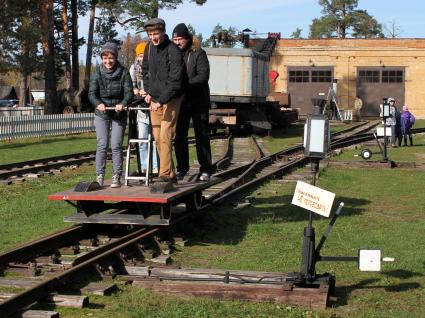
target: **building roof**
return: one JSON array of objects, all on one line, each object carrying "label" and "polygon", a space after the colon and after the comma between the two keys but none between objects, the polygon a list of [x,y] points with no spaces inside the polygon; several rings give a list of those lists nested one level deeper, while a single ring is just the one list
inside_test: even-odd
[{"label": "building roof", "polygon": [[279,40],[277,45],[279,48],[324,47],[355,48],[386,48],[421,49],[425,49],[425,38],[376,38],[370,39],[348,38],[343,39],[337,38],[328,38],[324,39],[283,39]]}]

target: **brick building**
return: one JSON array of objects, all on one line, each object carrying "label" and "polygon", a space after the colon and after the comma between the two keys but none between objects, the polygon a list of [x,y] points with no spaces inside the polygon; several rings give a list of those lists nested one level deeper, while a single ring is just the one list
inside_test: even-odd
[{"label": "brick building", "polygon": [[417,118],[425,118],[425,39],[282,39],[277,43],[270,65],[270,70],[275,71],[279,74],[272,90],[278,92],[286,92],[290,94],[292,108],[299,108],[301,116],[310,113],[312,109],[311,97],[317,97],[320,92],[326,96],[333,81],[337,79],[337,86],[338,104],[341,109],[353,109],[356,93],[362,98],[364,105],[362,111],[363,116],[378,116],[379,106],[383,97],[394,97],[398,101],[397,105],[400,107],[406,103]]}]

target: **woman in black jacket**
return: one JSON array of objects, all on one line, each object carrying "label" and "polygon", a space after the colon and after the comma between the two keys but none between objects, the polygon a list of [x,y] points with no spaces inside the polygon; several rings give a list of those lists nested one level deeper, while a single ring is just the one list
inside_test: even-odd
[{"label": "woman in black jacket", "polygon": [[[113,168],[113,175],[110,187],[117,188],[121,186],[120,178],[122,173],[123,162],[122,147],[127,119],[124,107],[131,102],[133,95],[133,90],[132,81],[128,70],[123,67],[117,59],[118,55],[118,48],[115,43],[109,42],[102,47],[101,54],[102,64],[96,68],[89,87],[89,100],[95,108],[95,124],[97,141],[96,162],[96,168],[97,180],[102,187],[103,185],[105,172],[106,160],[110,131],[111,133],[111,144]],[[106,110],[105,107],[114,107],[114,110]]]}]

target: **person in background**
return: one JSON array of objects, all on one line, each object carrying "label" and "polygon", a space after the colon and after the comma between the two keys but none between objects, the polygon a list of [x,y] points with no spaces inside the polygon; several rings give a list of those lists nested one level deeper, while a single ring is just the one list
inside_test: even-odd
[{"label": "person in background", "polygon": [[402,135],[401,118],[401,113],[397,107],[395,107],[396,109],[395,115],[396,121],[396,125],[395,129],[396,135],[396,143],[398,147],[400,147],[402,143]]},{"label": "person in background", "polygon": [[146,47],[142,65],[143,82],[144,88],[147,94],[145,100],[150,107],[153,132],[159,155],[160,166],[159,173],[159,181],[173,183],[177,183],[172,155],[172,141],[176,133],[176,125],[179,114],[183,91],[182,83],[183,83],[184,66],[182,54],[177,46],[171,42],[165,32],[165,21],[159,18],[155,18],[145,22],[145,28],[149,37],[150,41]]},{"label": "person in background", "polygon": [[397,121],[398,111],[395,105],[396,102],[394,98],[390,97],[388,98],[388,102],[390,105],[390,117],[386,118],[386,126],[392,127],[391,128],[391,146],[393,147],[397,147],[397,142],[396,144],[397,138]]},{"label": "person in background", "polygon": [[411,146],[413,146],[413,142],[411,129],[415,122],[415,118],[413,114],[409,111],[408,106],[409,105],[403,105],[403,110],[400,117],[401,123],[401,130],[404,141],[403,146],[407,146],[407,136],[409,137],[410,145]]},{"label": "person in background", "polygon": [[356,121],[358,122],[361,121],[361,110],[363,106],[363,102],[359,95],[356,95],[356,98],[354,102],[355,120]]},{"label": "person in background", "polygon": [[[135,63],[131,65],[130,70],[130,75],[132,79],[133,85],[133,92],[136,97],[146,98],[146,93],[143,87],[142,62],[143,61],[144,51],[146,47],[146,42],[140,42],[136,47],[136,58]],[[146,139],[148,136],[151,127],[150,126],[149,114],[145,111],[137,110],[137,116],[138,138],[141,139]],[[146,172],[147,168],[148,146],[144,141],[139,144],[140,164],[140,170],[144,176]],[[152,173],[158,173],[158,164],[156,147],[155,142],[153,142],[152,153]]]},{"label": "person in background", "polygon": [[189,169],[188,133],[190,121],[192,119],[195,134],[196,144],[197,158],[200,165],[200,175],[199,180],[204,181],[209,181],[212,170],[212,164],[209,134],[209,124],[210,92],[208,83],[210,73],[209,62],[206,53],[201,47],[199,40],[193,37],[184,23],[180,23],[174,28],[173,35],[173,42],[177,45],[184,55],[184,61],[187,74],[185,84],[185,92],[177,125],[177,130],[175,142],[175,150],[177,162],[177,179],[183,179]]},{"label": "person in background", "polygon": [[[113,170],[112,182],[110,187],[117,188],[121,186],[120,178],[122,174],[123,164],[123,158],[122,145],[127,121],[126,114],[124,107],[131,102],[133,95],[133,90],[131,78],[129,72],[122,66],[118,60],[118,48],[116,44],[112,42],[108,42],[102,46],[100,54],[102,63],[95,70],[89,86],[89,100],[95,108],[95,113],[94,120],[97,140],[96,165],[97,182],[103,187],[106,164],[106,158],[109,140],[109,136],[111,131],[111,143]],[[114,110],[106,110],[105,107],[114,107]]]}]

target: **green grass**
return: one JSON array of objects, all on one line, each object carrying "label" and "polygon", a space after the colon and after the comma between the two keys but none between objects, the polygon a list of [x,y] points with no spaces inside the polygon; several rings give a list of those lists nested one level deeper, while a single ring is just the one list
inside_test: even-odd
[{"label": "green grass", "polygon": [[[417,134],[413,136],[414,147],[406,146],[392,148],[389,144],[387,147],[387,157],[391,160],[398,162],[406,162],[425,161],[425,134]],[[371,161],[376,161],[382,159],[382,155],[379,148],[374,141],[371,145],[359,145],[354,148],[356,149],[350,148],[344,149],[341,154],[332,158],[332,160],[339,160],[348,161],[352,160],[357,161],[363,161],[362,157],[359,155],[363,149],[368,149],[372,151],[372,156]],[[381,139],[381,144],[383,142]]]},{"label": "green grass", "polygon": [[96,138],[94,133],[87,133],[75,135],[38,138],[31,138],[14,140],[10,143],[6,142],[0,142],[0,149],[1,155],[0,160],[0,164],[4,164],[38,159],[80,152],[91,151],[95,151],[96,147]]},{"label": "green grass", "polygon": [[273,130],[269,136],[264,138],[265,142],[265,146],[270,153],[275,153],[288,147],[293,146],[297,144],[302,143],[302,138],[303,134],[304,124],[300,123],[294,123],[296,124],[291,124],[287,130],[280,129],[278,130]]},{"label": "green grass", "polygon": [[[380,248],[385,256],[396,257],[395,263],[384,263],[381,273],[359,272],[355,263],[319,263],[316,270],[320,273],[329,272],[337,277],[336,295],[332,297],[331,308],[321,311],[310,311],[285,305],[266,303],[259,304],[235,301],[220,301],[202,298],[180,298],[121,286],[120,291],[109,298],[91,298],[92,307],[82,310],[60,310],[64,317],[80,317],[84,315],[95,317],[292,317],[421,317],[425,307],[425,284],[424,267],[425,251],[422,247],[425,224],[424,213],[425,197],[417,195],[417,190],[424,187],[425,172],[399,169],[383,170],[327,169],[321,172],[319,186],[336,193],[336,203],[343,201],[345,205],[342,216],[338,220],[323,250],[322,255],[356,256],[358,248]],[[191,245],[180,249],[172,256],[175,264],[192,267],[291,272],[299,270],[303,228],[307,225],[308,213],[290,204],[295,185],[272,181],[253,191],[253,206],[237,210],[230,204],[226,204],[197,219],[185,224],[186,232],[191,241]],[[318,236],[322,234],[328,222],[327,218],[315,217],[314,224]]]},{"label": "green grass", "polygon": [[46,197],[50,194],[74,187],[79,181],[95,180],[94,166],[83,166],[76,170],[66,170],[58,176],[46,176],[33,181],[27,181],[22,184],[0,185],[0,195],[1,199],[0,210],[0,222],[2,229],[0,232],[0,251],[2,252],[11,248],[17,245],[66,227],[71,225],[63,222],[63,216],[74,213],[75,209],[63,201],[48,201]]},{"label": "green grass", "polygon": [[[92,151],[96,151],[96,137],[95,133],[86,133],[82,134],[78,134],[65,136],[58,136],[39,138],[29,138],[13,140],[12,142],[0,142],[0,149],[1,155],[0,160],[0,164],[5,164],[32,160],[81,152]],[[194,136],[194,131],[191,127],[188,134],[189,138]],[[124,140],[124,145],[127,145],[127,135]]]},{"label": "green grass", "polygon": [[[425,196],[421,195],[425,182],[425,171],[417,169],[351,169],[348,165],[345,169],[327,168],[321,171],[318,186],[336,193],[336,203],[343,201],[345,205],[343,212],[323,249],[322,255],[356,256],[358,248],[380,248],[385,256],[396,257],[395,263],[384,263],[381,273],[369,273],[359,272],[355,263],[319,263],[316,270],[320,273],[329,272],[335,275],[337,280],[336,294],[332,299],[332,308],[322,311],[311,311],[284,305],[230,301],[220,301],[203,298],[181,298],[120,286],[120,291],[109,297],[90,296],[91,306],[82,310],[58,309],[63,317],[281,317],[422,317],[425,306],[425,252],[423,245]],[[185,231],[191,243],[188,247],[180,247],[173,257],[175,264],[191,267],[290,272],[299,270],[303,228],[307,225],[308,213],[290,204],[295,185],[273,180],[249,193],[253,198],[252,206],[237,210],[229,203],[217,207],[197,219],[185,222]],[[76,170],[66,171],[59,176],[51,176],[19,185],[0,186],[1,203],[0,208],[0,250],[4,251],[16,245],[67,226],[62,221],[63,215],[73,213],[73,209],[64,202],[47,202],[47,194],[73,187],[78,181],[94,178],[94,166],[84,166]],[[277,150],[297,139],[295,132],[288,132],[288,139],[268,137],[266,147]],[[403,155],[407,158],[414,154],[424,162],[423,148],[418,147],[390,149],[396,151],[409,151]],[[314,224],[318,236],[322,234],[329,220],[321,217],[315,217]]]}]

